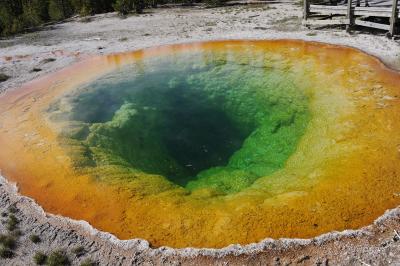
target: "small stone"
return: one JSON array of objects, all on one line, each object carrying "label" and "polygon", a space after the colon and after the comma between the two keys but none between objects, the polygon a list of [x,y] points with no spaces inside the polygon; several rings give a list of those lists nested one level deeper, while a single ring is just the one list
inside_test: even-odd
[{"label": "small stone", "polygon": [[56,61],[56,59],[54,58],[47,58],[42,60],[41,59],[40,64],[45,64]]},{"label": "small stone", "polygon": [[1,73],[0,73],[0,82],[8,81],[7,80],[11,77],[5,74]]}]

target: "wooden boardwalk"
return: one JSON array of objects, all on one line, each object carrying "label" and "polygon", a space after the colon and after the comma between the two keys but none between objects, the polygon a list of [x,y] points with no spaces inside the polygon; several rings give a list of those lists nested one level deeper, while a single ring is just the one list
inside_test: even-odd
[{"label": "wooden boardwalk", "polygon": [[[336,2],[333,0],[322,2],[315,4],[310,4],[311,0],[304,0],[303,25],[346,25],[346,29],[349,30],[355,25],[375,28],[387,31],[387,36],[392,36],[397,33],[399,17],[399,9],[398,4],[399,0],[349,0],[340,2]],[[381,18],[381,21],[376,21],[377,18]]]}]

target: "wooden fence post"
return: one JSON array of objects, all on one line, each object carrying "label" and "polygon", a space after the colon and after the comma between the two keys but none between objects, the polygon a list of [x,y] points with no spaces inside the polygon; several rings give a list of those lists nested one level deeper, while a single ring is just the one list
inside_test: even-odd
[{"label": "wooden fence post", "polygon": [[395,34],[396,34],[396,24],[398,17],[398,13],[397,9],[398,5],[398,0],[393,0],[392,11],[390,22],[390,28],[389,33],[391,37]]},{"label": "wooden fence post", "polygon": [[304,1],[303,10],[303,20],[307,20],[309,15],[310,9],[310,0],[302,0]]},{"label": "wooden fence post", "polygon": [[353,24],[353,16],[354,14],[352,4],[353,0],[348,0],[347,13],[347,21],[348,19],[346,26],[346,31],[349,32],[351,28],[351,27]]}]

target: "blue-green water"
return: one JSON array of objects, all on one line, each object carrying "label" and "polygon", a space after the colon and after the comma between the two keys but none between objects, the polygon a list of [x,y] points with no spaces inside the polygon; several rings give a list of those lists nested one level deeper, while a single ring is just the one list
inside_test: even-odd
[{"label": "blue-green water", "polygon": [[295,148],[306,127],[308,119],[307,97],[299,92],[282,69],[271,68],[266,59],[252,61],[242,58],[231,58],[226,54],[211,54],[194,53],[171,57],[155,58],[125,67],[84,86],[54,103],[49,110],[53,120],[67,121],[68,125],[63,132],[63,138],[70,139],[67,143],[73,147],[71,154],[78,168],[92,168],[98,166],[109,166],[136,171],[164,176],[173,183],[193,190],[204,187],[212,187],[224,193],[236,192],[248,186],[261,176],[267,175],[282,167]]}]

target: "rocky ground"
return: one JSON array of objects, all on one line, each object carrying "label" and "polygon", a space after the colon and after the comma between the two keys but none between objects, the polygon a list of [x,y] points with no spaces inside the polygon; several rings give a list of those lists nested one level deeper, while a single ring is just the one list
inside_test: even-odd
[{"label": "rocky ground", "polygon": [[[349,34],[340,28],[318,29],[308,29],[301,26],[301,6],[295,3],[290,3],[224,7],[211,9],[197,7],[187,8],[162,8],[148,11],[142,15],[133,15],[123,19],[113,13],[85,18],[73,18],[66,22],[49,26],[38,31],[6,39],[0,40],[0,81],[2,73],[10,78],[0,84],[0,93],[17,88],[22,84],[95,54],[107,54],[132,50],[158,45],[206,40],[227,39],[265,39],[292,38],[326,42],[356,47],[382,59],[390,67],[400,69],[400,43],[386,38],[383,33],[374,33],[356,30]],[[78,265],[89,260],[100,265],[153,265],[157,264],[186,265],[212,264],[219,265],[352,265],[400,265],[400,209],[393,210],[377,220],[375,224],[359,230],[328,234],[311,240],[266,240],[260,243],[246,246],[231,246],[221,250],[199,249],[189,249],[177,250],[166,248],[153,249],[143,240],[120,241],[108,234],[97,231],[84,222],[79,222],[47,214],[30,199],[20,196],[14,186],[0,179],[0,234],[0,254],[14,256],[0,259],[0,265],[34,265],[34,256],[40,251],[54,259],[60,259],[64,253],[73,265]],[[8,247],[15,254],[6,254],[4,246]],[[61,250],[59,254],[53,252]]]}]

